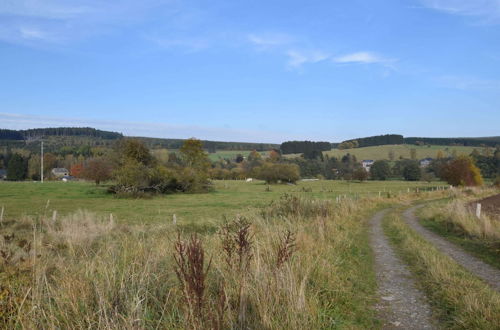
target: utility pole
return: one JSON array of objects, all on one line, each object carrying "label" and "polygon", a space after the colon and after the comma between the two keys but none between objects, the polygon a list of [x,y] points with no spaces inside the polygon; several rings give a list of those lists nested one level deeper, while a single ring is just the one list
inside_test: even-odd
[{"label": "utility pole", "polygon": [[44,181],[44,154],[43,143],[43,139],[41,142],[41,183],[45,182]]}]

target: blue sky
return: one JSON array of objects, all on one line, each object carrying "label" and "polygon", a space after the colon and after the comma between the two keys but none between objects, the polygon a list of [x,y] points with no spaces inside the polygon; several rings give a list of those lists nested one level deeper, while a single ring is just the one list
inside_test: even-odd
[{"label": "blue sky", "polygon": [[123,132],[128,135],[182,138],[192,137],[230,141],[279,142],[290,139],[305,139],[335,141],[378,134],[397,133],[407,136],[500,136],[500,0],[415,0],[275,1],[95,0],[0,0],[0,128],[24,128],[54,126],[89,126]]}]

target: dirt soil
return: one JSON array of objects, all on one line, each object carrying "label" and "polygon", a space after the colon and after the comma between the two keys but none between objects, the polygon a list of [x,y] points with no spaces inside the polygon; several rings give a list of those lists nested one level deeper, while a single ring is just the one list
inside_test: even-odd
[{"label": "dirt soil", "polygon": [[498,217],[500,217],[500,194],[492,196],[474,202],[469,205],[474,208],[475,208],[476,204],[480,202],[481,206],[482,212]]}]

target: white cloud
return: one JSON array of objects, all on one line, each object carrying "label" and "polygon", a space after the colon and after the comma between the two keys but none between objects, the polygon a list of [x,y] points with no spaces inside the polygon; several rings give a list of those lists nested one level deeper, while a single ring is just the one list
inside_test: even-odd
[{"label": "white cloud", "polygon": [[367,64],[386,63],[394,61],[392,60],[386,59],[378,55],[371,52],[356,52],[354,53],[346,54],[341,56],[335,57],[332,60],[337,63],[342,63],[363,64]]},{"label": "white cloud", "polygon": [[268,47],[284,45],[289,44],[294,41],[294,38],[286,34],[278,33],[265,33],[263,34],[249,34],[247,37],[250,42],[255,45],[259,47]]},{"label": "white cloud", "polygon": [[325,60],[329,58],[329,55],[321,51],[306,51],[290,50],[285,53],[288,57],[287,65],[290,67],[296,68],[301,66],[307,63],[317,63]]},{"label": "white cloud", "polygon": [[472,16],[481,18],[484,22],[496,23],[500,22],[500,0],[420,0],[423,6],[432,9],[452,14],[466,16]]},{"label": "white cloud", "polygon": [[111,1],[89,0],[2,0],[0,4],[0,40],[14,43],[53,42],[66,42],[90,36],[107,32],[119,25],[130,24],[140,20],[154,9],[169,3],[172,0],[119,0]]}]

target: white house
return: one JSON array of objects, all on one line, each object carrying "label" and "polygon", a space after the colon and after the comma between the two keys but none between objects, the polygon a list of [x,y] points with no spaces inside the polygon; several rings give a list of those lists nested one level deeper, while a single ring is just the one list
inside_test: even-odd
[{"label": "white house", "polygon": [[429,166],[433,160],[432,158],[425,158],[421,160],[420,161],[420,167],[424,168],[425,167]]},{"label": "white house", "polygon": [[373,166],[374,160],[364,160],[361,162],[364,169],[368,172],[370,171],[372,164]]},{"label": "white house", "polygon": [[65,176],[69,176],[69,171],[65,168],[53,168],[51,172],[56,178],[61,178]]}]

